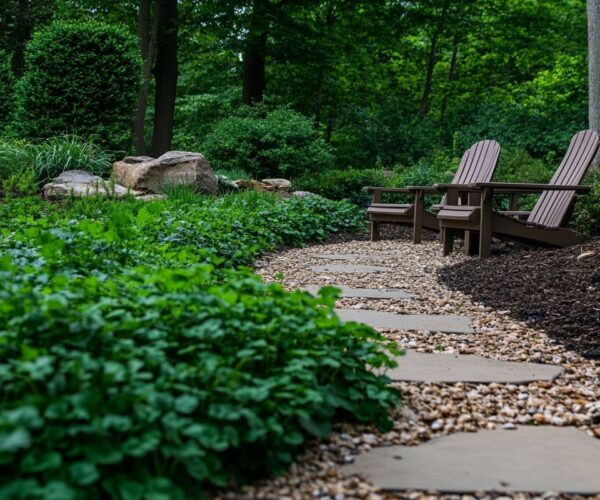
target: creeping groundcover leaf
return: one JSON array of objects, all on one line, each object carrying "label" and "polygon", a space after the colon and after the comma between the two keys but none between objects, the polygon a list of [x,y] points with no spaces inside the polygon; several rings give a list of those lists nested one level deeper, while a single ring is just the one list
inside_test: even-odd
[{"label": "creeping groundcover leaf", "polygon": [[214,198],[196,197],[193,202],[84,200],[48,205],[37,199],[12,199],[0,204],[0,255],[10,255],[10,265],[0,265],[0,493],[16,498],[96,498],[157,499],[198,498],[204,492],[283,471],[308,439],[326,437],[336,420],[358,420],[389,429],[389,410],[399,405],[399,396],[378,370],[392,364],[383,338],[366,326],[342,323],[333,313],[336,290],[326,288],[318,298],[302,292],[289,293],[280,285],[264,284],[246,268],[262,252],[323,239],[331,232],[360,230],[364,215],[352,206],[319,198],[279,200],[257,194]]}]

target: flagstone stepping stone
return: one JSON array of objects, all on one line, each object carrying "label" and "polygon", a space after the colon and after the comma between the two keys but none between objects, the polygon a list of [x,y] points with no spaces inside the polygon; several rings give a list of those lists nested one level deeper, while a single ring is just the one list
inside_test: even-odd
[{"label": "flagstone stepping stone", "polygon": [[[377,289],[353,288],[343,285],[333,284],[327,286],[332,286],[341,289],[341,297],[344,298],[355,298],[353,297],[371,299],[407,299],[412,298],[410,294],[404,291],[397,289]],[[309,286],[302,289],[316,295],[321,287],[322,286]]]},{"label": "flagstone stepping stone", "polygon": [[454,383],[458,382],[473,383],[504,383],[523,384],[538,381],[552,381],[562,373],[564,369],[560,366],[531,363],[501,361],[474,355],[439,354],[421,353],[414,351],[406,351],[405,355],[397,358],[398,367],[387,371],[386,375],[394,381],[431,382]]},{"label": "flagstone stepping stone", "polygon": [[518,492],[542,493],[550,491],[584,495],[600,493],[600,441],[572,427],[536,426],[517,426],[515,430],[490,430],[473,433],[459,433],[435,439],[417,446],[400,446],[380,447],[357,457],[354,463],[343,467],[343,472],[348,475],[357,474],[377,486],[389,491],[414,490],[434,490],[442,492],[462,493],[479,491]]},{"label": "flagstone stepping stone", "polygon": [[375,328],[382,328],[398,330],[408,330],[453,333],[469,334],[475,332],[471,325],[472,318],[466,316],[448,315],[428,315],[398,314],[360,309],[335,309],[335,311],[343,321],[354,321],[366,324]]},{"label": "flagstone stepping stone", "polygon": [[337,265],[334,264],[330,265],[325,265],[315,266],[311,267],[312,270],[319,273],[354,273],[358,274],[363,273],[375,273],[393,271],[393,269],[386,267],[377,266],[361,265],[343,265],[341,264]]},{"label": "flagstone stepping stone", "polygon": [[313,256],[318,259],[340,261],[350,261],[362,259],[363,260],[381,260],[388,259],[401,256],[400,254],[392,255],[386,255],[378,254],[380,255],[364,254],[318,254]]}]

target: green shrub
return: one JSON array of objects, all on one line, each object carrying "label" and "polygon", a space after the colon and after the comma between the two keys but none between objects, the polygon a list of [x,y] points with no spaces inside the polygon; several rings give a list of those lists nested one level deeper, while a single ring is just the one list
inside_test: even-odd
[{"label": "green shrub", "polygon": [[241,104],[241,89],[237,87],[227,87],[223,92],[219,93],[187,95],[177,99],[175,111],[173,142],[173,148],[186,151],[201,151],[203,141],[218,122],[236,113]]},{"label": "green shrub", "polygon": [[96,198],[46,205],[38,199],[11,199],[0,205],[0,304],[0,456],[0,498],[150,498],[198,498],[212,486],[224,486],[284,470],[307,439],[326,436],[335,418],[356,419],[390,429],[388,410],[398,404],[398,395],[376,369],[390,365],[380,335],[364,325],[341,324],[333,313],[334,291],[327,290],[317,299],[304,292],[287,293],[278,284],[266,285],[247,271],[230,268],[234,264],[250,264],[258,254],[281,245],[298,245],[325,238],[329,232],[355,229],[362,224],[360,211],[348,203],[336,203],[321,198],[279,201],[256,192],[219,199],[200,197],[191,203],[164,201],[144,203],[128,200],[116,203]]},{"label": "green shrub", "polygon": [[274,177],[295,178],[304,174],[323,172],[333,166],[333,156],[330,148],[318,135],[309,119],[298,113],[286,108],[281,108],[269,111],[258,109],[246,111],[247,115],[237,115],[220,121],[206,138],[202,147],[202,151],[215,169],[220,170],[242,169],[255,178]]},{"label": "green shrub", "polygon": [[590,185],[592,190],[591,193],[576,197],[573,221],[578,230],[587,236],[600,236],[600,173],[594,170],[588,177],[586,183]]},{"label": "green shrub", "polygon": [[366,186],[379,186],[386,185],[387,179],[385,178],[381,169],[350,169],[337,169],[328,171],[318,174],[307,174],[294,182],[294,188],[298,190],[304,190],[312,192],[333,200],[338,200],[347,199],[354,203],[362,206],[367,204],[371,196],[362,189]]},{"label": "green shrub", "polygon": [[524,149],[503,149],[500,158],[494,179],[500,181],[521,183],[525,182],[536,183],[544,183],[549,181],[558,165],[555,153],[549,153],[545,160],[534,158]]},{"label": "green shrub", "polygon": [[4,178],[0,178],[0,195],[7,196],[26,196],[35,194],[38,190],[38,185],[36,173],[32,168],[26,168],[10,174]]},{"label": "green shrub", "polygon": [[0,131],[9,122],[13,109],[14,98],[13,94],[14,90],[14,78],[9,58],[5,51],[0,50]]},{"label": "green shrub", "polygon": [[62,136],[32,143],[23,141],[0,141],[0,179],[5,179],[9,176],[31,171],[35,174],[35,178],[38,183],[42,184],[54,178],[66,170],[87,170],[99,175],[107,173],[110,169],[112,156],[90,141],[74,136]]},{"label": "green shrub", "polygon": [[58,22],[35,34],[27,47],[25,75],[17,84],[17,111],[14,127],[17,133],[33,138],[41,138],[73,133],[85,137],[94,137],[103,147],[113,150],[128,150],[131,145],[131,117],[135,108],[137,92],[140,81],[140,65],[136,39],[124,29],[117,26],[88,22],[71,23]]},{"label": "green shrub", "polygon": [[402,187],[411,185],[420,186],[431,186],[437,183],[443,183],[450,182],[459,165],[460,158],[454,158],[441,149],[424,158],[409,167],[395,167],[394,174],[389,180],[388,185],[395,187]]}]

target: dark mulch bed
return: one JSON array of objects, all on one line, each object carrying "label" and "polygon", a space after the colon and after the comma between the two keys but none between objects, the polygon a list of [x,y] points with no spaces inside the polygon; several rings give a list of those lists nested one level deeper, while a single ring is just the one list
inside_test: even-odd
[{"label": "dark mulch bed", "polygon": [[[569,349],[577,351],[587,357],[600,359],[600,238],[579,246],[558,250],[516,251],[484,261],[471,260],[440,270],[438,278],[450,288],[467,294],[477,301],[500,310],[508,310],[513,317],[528,322],[537,328],[543,328],[553,338]],[[597,254],[579,259],[580,253],[594,250]]]}]

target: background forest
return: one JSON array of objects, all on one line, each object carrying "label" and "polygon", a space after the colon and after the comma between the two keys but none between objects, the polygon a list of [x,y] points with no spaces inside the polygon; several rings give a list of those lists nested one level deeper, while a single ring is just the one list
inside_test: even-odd
[{"label": "background forest", "polygon": [[[504,146],[500,175],[509,180],[546,180],[573,133],[587,127],[587,67],[586,8],[584,0],[500,0],[455,2],[448,0],[118,0],[5,0],[0,8],[0,44],[5,50],[0,119],[4,119],[4,138],[33,140],[68,133],[92,139],[112,156],[132,153],[158,155],[171,148],[203,152],[217,170],[235,176],[282,176],[294,179],[298,187],[322,192],[334,198],[353,196],[361,185],[382,181],[382,170],[395,170],[394,183],[443,180],[469,144],[484,138],[495,138]],[[87,94],[77,116],[72,103],[65,103],[55,124],[48,126],[54,104],[28,99],[37,77],[26,75],[40,66],[31,35],[59,22],[120,26],[119,36],[126,34],[132,62],[103,64],[103,68],[124,86],[115,105],[108,96],[100,105],[106,123],[90,125],[87,117],[101,112],[82,109],[99,97]],[[38,41],[39,51],[48,57],[49,38]],[[52,66],[59,66],[72,55],[61,51]],[[107,76],[93,73],[89,79],[102,82]],[[125,84],[134,78],[135,94]],[[59,74],[60,85],[69,85]]]}]

